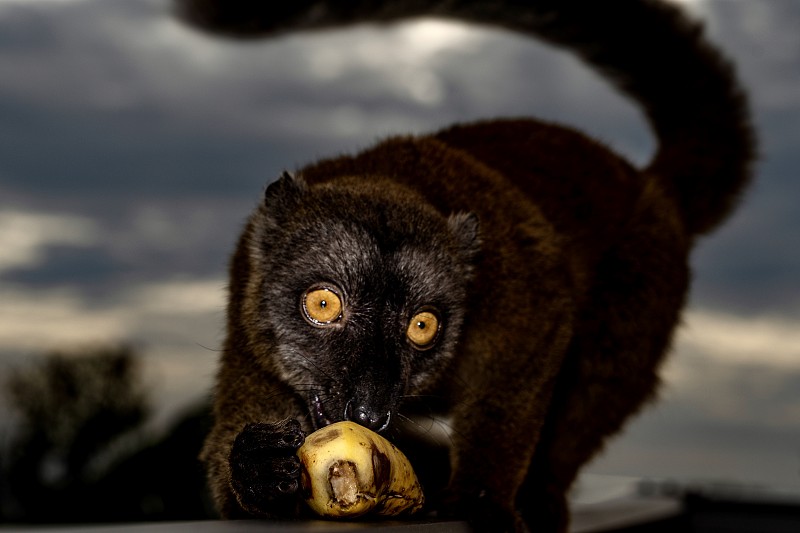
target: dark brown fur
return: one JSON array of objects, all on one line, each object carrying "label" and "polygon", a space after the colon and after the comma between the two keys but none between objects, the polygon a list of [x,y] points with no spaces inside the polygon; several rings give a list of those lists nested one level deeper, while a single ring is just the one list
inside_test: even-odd
[{"label": "dark brown fur", "polygon": [[[297,198],[344,190],[338,210],[361,209],[354,197],[371,190],[387,210],[410,213],[409,223],[428,224],[428,217],[440,217],[455,236],[442,244],[451,256],[464,259],[464,273],[463,317],[452,319],[460,334],[447,357],[414,393],[435,397],[452,423],[452,442],[449,484],[437,510],[471,519],[480,530],[565,530],[567,522],[565,495],[580,469],[658,389],[658,371],[683,306],[689,283],[688,256],[696,236],[713,228],[727,215],[746,184],[754,148],[745,102],[727,63],[703,39],[700,30],[675,9],[652,1],[588,2],[537,2],[517,7],[495,2],[308,2],[278,14],[227,8],[210,0],[189,1],[188,19],[201,26],[240,36],[369,20],[393,20],[423,12],[504,26],[572,47],[643,105],[660,142],[654,162],[640,170],[580,132],[530,119],[492,121],[456,126],[429,136],[392,138],[360,154],[322,161],[298,170],[296,179],[285,178],[267,190],[267,202],[251,217],[232,261],[228,329],[216,391],[216,423],[203,452],[212,485],[224,516],[272,515],[245,502],[231,477],[232,443],[248,424],[274,424],[290,417],[300,420],[304,432],[312,429],[302,391],[288,382],[274,353],[277,336],[258,329],[267,304],[261,291],[271,273],[258,257],[275,255],[273,243],[254,253],[266,234],[285,231],[275,210],[312,209]],[[449,217],[453,213],[474,213],[480,225],[479,251],[469,216]],[[394,411],[412,410],[412,402],[401,401],[406,390],[388,404]],[[316,208],[324,225],[324,207]]]}]

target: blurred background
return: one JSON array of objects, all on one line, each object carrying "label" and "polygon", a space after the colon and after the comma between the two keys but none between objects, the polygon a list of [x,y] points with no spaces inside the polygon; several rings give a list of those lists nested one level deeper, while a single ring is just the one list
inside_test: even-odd
[{"label": "blurred background", "polygon": [[[393,133],[425,133],[455,122],[498,116],[532,115],[586,130],[637,163],[647,162],[654,141],[637,110],[568,54],[511,34],[431,20],[242,43],[212,39],[184,27],[171,16],[167,0],[0,0],[0,388],[0,520],[84,520],[101,501],[126,486],[129,507],[104,506],[112,518],[193,518],[209,512],[201,494],[187,494],[182,503],[170,500],[178,491],[164,479],[201,479],[193,457],[207,421],[202,407],[208,397],[223,331],[226,264],[244,219],[259,200],[265,185],[279,175],[320,157],[355,151]],[[762,152],[755,183],[738,212],[723,229],[701,241],[693,256],[694,284],[689,308],[664,373],[663,399],[636,419],[589,468],[589,473],[758,487],[800,496],[800,194],[800,4],[792,0],[683,1],[733,59],[750,94]],[[143,476],[164,481],[161,493],[140,485]],[[43,504],[55,495],[63,500],[60,512]]]}]

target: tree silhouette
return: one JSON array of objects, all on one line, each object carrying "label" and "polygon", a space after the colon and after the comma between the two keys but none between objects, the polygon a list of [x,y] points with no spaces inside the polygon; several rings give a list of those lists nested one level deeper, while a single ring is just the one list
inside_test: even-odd
[{"label": "tree silhouette", "polygon": [[184,519],[202,518],[209,515],[203,476],[196,458],[208,425],[206,408],[194,409],[165,436],[158,438],[148,434],[143,427],[149,413],[137,357],[129,347],[95,350],[79,356],[60,353],[49,354],[37,363],[14,373],[5,385],[11,406],[20,414],[21,422],[3,460],[2,508],[6,520],[38,522],[79,522]]}]

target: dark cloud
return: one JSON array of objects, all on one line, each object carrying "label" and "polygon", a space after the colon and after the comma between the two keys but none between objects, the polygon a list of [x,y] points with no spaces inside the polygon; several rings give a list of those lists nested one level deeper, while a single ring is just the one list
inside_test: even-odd
[{"label": "dark cloud", "polygon": [[674,383],[664,392],[665,400],[641,415],[608,449],[594,464],[590,470],[597,473],[633,475],[678,480],[740,482],[797,491],[800,481],[800,430],[795,422],[800,398],[800,371],[755,364],[725,365],[720,362],[688,356],[673,364],[689,372],[702,372],[703,379],[681,383]]},{"label": "dark cloud", "polygon": [[[693,299],[696,305],[726,309],[746,315],[785,313],[795,317],[800,316],[800,292],[796,290],[800,272],[800,212],[795,206],[800,193],[800,154],[786,150],[767,155],[759,165],[755,182],[749,194],[743,199],[742,206],[729,223],[713,235],[702,240],[694,256],[694,263],[696,272]],[[792,114],[800,125],[800,110]]]},{"label": "dark cloud", "polygon": [[[248,194],[253,180],[261,181],[285,167],[293,167],[315,157],[358,148],[388,134],[429,131],[455,121],[541,112],[546,118],[570,123],[572,118],[593,130],[615,132],[606,139],[645,153],[648,140],[634,110],[576,62],[522,38],[491,32],[469,38],[476,43],[464,50],[446,49],[428,63],[393,52],[400,66],[375,61],[375,54],[392,52],[392,43],[403,39],[401,30],[365,29],[243,45],[210,39],[181,28],[152,2],[85,1],[49,10],[17,9],[0,18],[0,35],[11,34],[14,45],[0,51],[9,84],[0,87],[0,137],[8,140],[0,150],[5,178],[10,184],[22,184],[34,193],[128,195],[149,194],[170,195],[190,189],[227,194]],[[414,96],[418,83],[426,83],[442,94],[426,104],[424,94]],[[564,85],[574,86],[575,100],[564,97]],[[586,106],[580,92],[591,92],[594,106]],[[344,49],[343,57],[327,54],[332,49]],[[530,80],[520,79],[520,73],[529,73]],[[620,126],[620,115],[629,119]]]},{"label": "dark cloud", "polygon": [[265,144],[261,139],[212,131],[201,131],[165,121],[156,109],[141,108],[112,114],[67,109],[52,111],[12,102],[13,111],[2,116],[15,115],[2,128],[15,129],[1,136],[14,141],[0,144],[0,157],[6,185],[25,189],[36,195],[72,196],[79,195],[100,202],[104,199],[131,203],[142,197],[195,196],[213,193],[226,196],[254,193],[254,187],[271,179],[281,168],[275,164],[283,157],[300,158],[302,150],[295,145]]},{"label": "dark cloud", "polygon": [[104,248],[94,248],[76,253],[74,247],[68,246],[53,246],[45,249],[42,266],[38,268],[29,267],[9,270],[3,276],[6,281],[12,283],[33,285],[45,287],[50,286],[59,286],[63,284],[72,284],[80,286],[90,286],[107,283],[111,279],[118,279],[123,270],[120,265],[112,259]]},{"label": "dark cloud", "polygon": [[796,290],[800,272],[800,210],[796,210],[796,198],[800,198],[800,160],[796,146],[800,121],[800,59],[800,34],[794,29],[800,21],[800,4],[789,0],[771,0],[764,2],[733,2],[715,1],[703,3],[709,22],[710,34],[735,61],[737,70],[749,92],[754,118],[760,137],[760,157],[753,186],[743,199],[741,207],[721,230],[702,240],[694,256],[696,274],[692,300],[695,306],[724,309],[745,315],[784,314],[800,317],[800,292]]}]

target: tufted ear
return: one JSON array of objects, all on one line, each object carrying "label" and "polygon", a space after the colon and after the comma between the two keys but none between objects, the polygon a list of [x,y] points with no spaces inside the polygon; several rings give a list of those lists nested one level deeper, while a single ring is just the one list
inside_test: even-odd
[{"label": "tufted ear", "polygon": [[279,218],[296,208],[299,201],[307,190],[307,183],[300,177],[284,171],[278,179],[267,186],[264,195],[264,204],[267,214],[275,218]]},{"label": "tufted ear", "polygon": [[480,250],[479,220],[476,214],[472,213],[459,212],[450,215],[447,222],[450,230],[457,240],[461,247],[462,253],[465,259],[471,262]]}]

